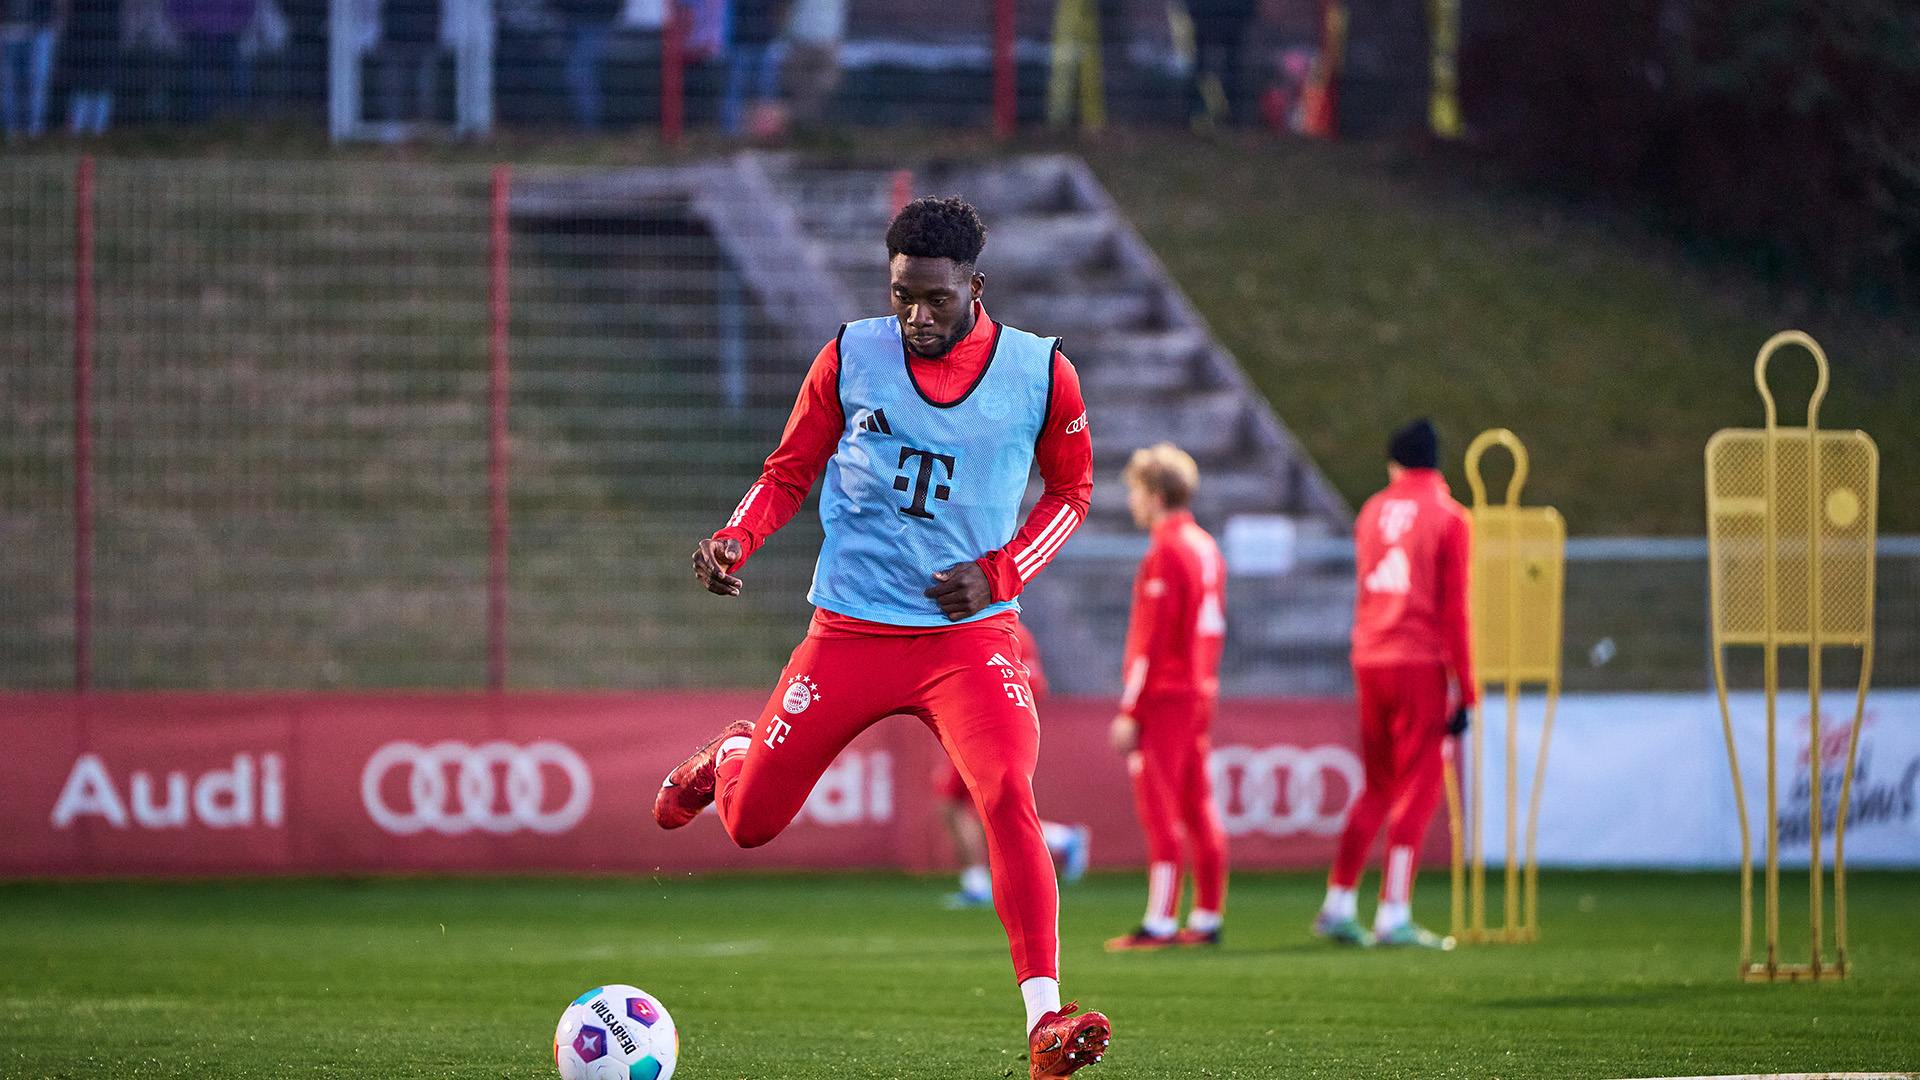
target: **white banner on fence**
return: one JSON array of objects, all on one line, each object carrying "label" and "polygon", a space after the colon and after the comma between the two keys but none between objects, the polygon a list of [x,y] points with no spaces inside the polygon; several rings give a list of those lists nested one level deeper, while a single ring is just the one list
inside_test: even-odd
[{"label": "white banner on fence", "polygon": [[[1707,694],[1563,695],[1558,705],[1539,825],[1538,861],[1547,866],[1726,867],[1739,863],[1739,825],[1717,697]],[[1920,690],[1882,690],[1868,695],[1846,834],[1849,867],[1920,867]],[[1777,792],[1783,866],[1806,863],[1810,781],[1807,695],[1803,691],[1781,695],[1777,708]],[[1760,693],[1740,693],[1729,698],[1756,860],[1765,859],[1765,704]],[[1494,694],[1485,705],[1485,839],[1490,867],[1504,860],[1505,699]],[[1821,700],[1825,851],[1831,863],[1833,822],[1855,696],[1851,689],[1824,692]],[[1518,789],[1523,823],[1546,699],[1530,694],[1521,699],[1516,733],[1519,746]]]}]

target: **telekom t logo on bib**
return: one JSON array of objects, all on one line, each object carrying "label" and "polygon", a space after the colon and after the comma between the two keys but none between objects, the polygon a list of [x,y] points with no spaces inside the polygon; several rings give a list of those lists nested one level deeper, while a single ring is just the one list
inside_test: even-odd
[{"label": "telekom t logo on bib", "polygon": [[[895,477],[894,486],[897,491],[906,492],[911,489],[913,501],[907,506],[899,508],[901,513],[911,516],[930,519],[934,516],[927,508],[929,488],[934,499],[942,501],[949,499],[951,492],[948,484],[935,482],[937,478],[934,467],[936,463],[944,467],[944,479],[952,480],[956,461],[955,456],[904,446],[900,451],[898,467],[916,473],[912,481],[905,473]],[[917,469],[909,469],[909,462],[918,459]]]}]

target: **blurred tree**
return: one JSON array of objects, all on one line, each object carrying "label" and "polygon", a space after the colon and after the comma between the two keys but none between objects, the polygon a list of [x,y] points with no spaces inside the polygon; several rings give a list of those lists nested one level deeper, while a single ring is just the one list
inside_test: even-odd
[{"label": "blurred tree", "polygon": [[1820,290],[1842,290],[1881,305],[1920,303],[1920,5],[1910,0],[1628,0],[1612,5],[1542,5],[1533,0],[1486,0],[1468,7],[1462,58],[1462,96],[1468,124],[1483,150],[1508,167],[1582,194],[1605,193],[1643,201],[1682,234],[1745,253],[1769,276]]}]

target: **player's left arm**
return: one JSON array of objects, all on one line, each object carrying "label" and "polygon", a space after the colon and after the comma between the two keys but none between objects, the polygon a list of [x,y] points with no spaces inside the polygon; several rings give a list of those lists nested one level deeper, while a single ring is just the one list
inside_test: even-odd
[{"label": "player's left arm", "polygon": [[1054,353],[1053,390],[1048,411],[1034,449],[1045,490],[1019,530],[1008,544],[975,560],[935,573],[936,584],[925,593],[937,601],[951,622],[968,618],[994,603],[1012,599],[1056,555],[1061,545],[1085,519],[1092,488],[1092,452],[1084,401],[1075,369],[1062,353]]},{"label": "player's left arm", "polygon": [[1463,511],[1449,515],[1439,538],[1437,566],[1438,601],[1443,649],[1448,667],[1458,684],[1461,708],[1472,707],[1478,700],[1478,687],[1473,664],[1469,616],[1471,559],[1471,531]]},{"label": "player's left arm", "polygon": [[1164,566],[1172,562],[1158,546],[1151,546],[1136,572],[1127,632],[1123,652],[1123,685],[1116,714],[1110,724],[1110,744],[1123,756],[1137,749],[1140,726],[1135,708],[1147,682],[1158,640],[1164,640],[1163,626],[1168,606],[1165,602],[1167,591]]}]

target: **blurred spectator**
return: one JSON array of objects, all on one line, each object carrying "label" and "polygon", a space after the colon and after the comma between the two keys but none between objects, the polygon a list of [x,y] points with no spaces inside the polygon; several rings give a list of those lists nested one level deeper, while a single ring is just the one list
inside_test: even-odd
[{"label": "blurred spectator", "polygon": [[111,118],[112,94],[119,77],[122,0],[73,0],[72,16],[67,26],[62,61],[67,73],[69,132],[75,136],[105,134]]},{"label": "blurred spectator", "polygon": [[379,22],[380,42],[376,51],[377,95],[382,118],[389,121],[432,121],[437,114],[439,64],[444,13],[440,0],[386,0],[381,4]]},{"label": "blurred spectator", "polygon": [[746,94],[749,81],[754,85],[755,134],[774,134],[778,109],[781,52],[779,38],[788,0],[732,0],[729,8],[727,81],[721,107],[721,129],[728,135],[739,135],[746,110]]},{"label": "blurred spectator", "polygon": [[726,49],[729,0],[673,0],[685,19],[685,57],[690,62],[699,62],[724,56]]},{"label": "blurred spectator", "polygon": [[1195,46],[1195,61],[1193,89],[1189,96],[1195,127],[1208,128],[1232,121],[1235,102],[1247,96],[1240,75],[1246,33],[1258,11],[1258,0],[1185,0],[1192,21]]},{"label": "blurred spectator", "polygon": [[168,97],[170,73],[183,49],[178,30],[167,17],[166,0],[123,0],[119,32],[120,62],[124,70],[122,112],[130,109],[135,116],[145,119],[159,119],[169,115]]},{"label": "blurred spectator", "polygon": [[1048,122],[1050,127],[1063,128],[1070,124],[1075,112],[1076,96],[1082,127],[1096,131],[1105,127],[1105,110],[1101,58],[1101,17],[1094,0],[1057,0],[1054,17],[1048,101]]},{"label": "blurred spectator", "polygon": [[245,110],[250,105],[252,94],[252,64],[239,50],[240,37],[254,18],[256,0],[167,0],[167,16],[180,33],[184,48],[188,92],[185,119],[196,122],[210,119],[226,105]]},{"label": "blurred spectator", "polygon": [[55,49],[63,24],[67,21],[70,0],[0,0],[0,81],[0,109],[8,142],[23,137],[36,138],[43,134]]},{"label": "blurred spectator", "polygon": [[565,77],[573,104],[576,119],[583,131],[592,132],[600,129],[604,113],[601,80],[607,48],[625,5],[622,0],[554,0],[569,37],[565,64]]},{"label": "blurred spectator", "polygon": [[781,75],[787,87],[792,119],[797,125],[819,123],[841,79],[839,56],[847,19],[847,0],[796,0],[787,24],[785,39],[786,56]]}]

